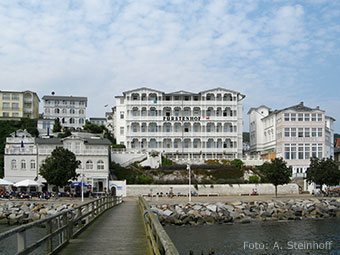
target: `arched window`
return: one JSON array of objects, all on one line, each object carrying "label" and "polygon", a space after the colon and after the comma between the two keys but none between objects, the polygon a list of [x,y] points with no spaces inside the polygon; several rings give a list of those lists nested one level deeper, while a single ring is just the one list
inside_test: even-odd
[{"label": "arched window", "polygon": [[74,109],[70,109],[70,114],[75,114],[75,110]]},{"label": "arched window", "polygon": [[25,160],[21,160],[21,169],[25,170],[26,168],[26,161]]},{"label": "arched window", "polygon": [[70,118],[70,124],[74,124],[75,123],[75,119],[74,118]]},{"label": "arched window", "polygon": [[104,162],[102,160],[98,160],[100,161],[97,161],[97,169],[99,170],[103,170],[104,168]]},{"label": "arched window", "polygon": [[11,162],[11,169],[17,169],[16,161],[14,158]]},{"label": "arched window", "polygon": [[84,110],[82,109],[80,109],[79,112],[79,114],[84,114]]},{"label": "arched window", "polygon": [[79,119],[79,124],[84,124],[84,119],[82,118]]},{"label": "arched window", "polygon": [[54,112],[57,114],[61,113],[60,112],[60,109],[59,108],[55,108]]},{"label": "arched window", "polygon": [[63,115],[64,114],[68,113],[67,112],[67,111],[64,107],[62,110]]},{"label": "arched window", "polygon": [[35,160],[32,159],[30,162],[30,167],[31,169],[35,169],[36,167]]},{"label": "arched window", "polygon": [[86,163],[86,169],[90,170],[93,169],[93,162],[90,160],[89,159]]}]

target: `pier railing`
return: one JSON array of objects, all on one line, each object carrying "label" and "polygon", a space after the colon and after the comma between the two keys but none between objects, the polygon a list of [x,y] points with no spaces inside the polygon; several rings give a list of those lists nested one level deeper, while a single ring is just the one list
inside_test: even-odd
[{"label": "pier railing", "polygon": [[159,221],[157,216],[153,213],[149,205],[141,195],[139,198],[139,204],[141,211],[143,215],[144,224],[146,229],[148,240],[152,248],[153,255],[179,255],[179,254],[174,244],[164,229]]},{"label": "pier railing", "polygon": [[[114,207],[122,202],[122,197],[103,197],[98,199],[88,202],[76,207],[59,213],[43,219],[19,226],[6,232],[0,234],[0,247],[10,247],[5,250],[0,250],[0,254],[12,254],[21,255],[34,253],[35,254],[55,254],[62,248],[68,244],[70,240],[75,237],[99,216],[108,209]],[[12,243],[16,240],[16,245]]]}]

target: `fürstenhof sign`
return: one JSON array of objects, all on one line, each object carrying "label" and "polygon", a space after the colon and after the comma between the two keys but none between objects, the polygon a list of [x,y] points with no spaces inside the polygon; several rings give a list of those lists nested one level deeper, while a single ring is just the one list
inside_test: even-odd
[{"label": "f\u00fcrstenhof sign", "polygon": [[163,119],[163,121],[200,121],[201,119],[201,117],[195,117],[191,116],[189,117],[171,116],[172,117],[168,116],[164,116]]}]

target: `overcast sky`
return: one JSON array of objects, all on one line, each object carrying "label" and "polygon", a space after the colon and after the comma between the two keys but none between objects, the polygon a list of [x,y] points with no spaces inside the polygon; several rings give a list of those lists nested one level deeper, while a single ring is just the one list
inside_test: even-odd
[{"label": "overcast sky", "polygon": [[340,57],[340,0],[307,0],[303,1],[277,0],[207,1],[171,0],[167,1],[157,0],[120,1],[100,0],[21,0],[0,0],[0,90],[34,90],[41,97],[55,91],[56,95],[88,96],[88,117],[102,117],[114,104],[114,96],[121,95],[123,91],[141,87],[148,87],[169,92],[183,89],[194,92],[220,87],[238,91],[246,95],[244,102],[244,130],[248,130],[248,109],[264,104],[274,110],[304,102],[309,107],[320,106],[327,114],[337,119],[335,131],[340,133]]}]

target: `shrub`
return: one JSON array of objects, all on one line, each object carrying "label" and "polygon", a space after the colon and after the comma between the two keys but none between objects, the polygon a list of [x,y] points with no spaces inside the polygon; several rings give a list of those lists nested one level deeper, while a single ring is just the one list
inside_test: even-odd
[{"label": "shrub", "polygon": [[248,182],[249,183],[255,183],[256,184],[260,182],[260,180],[259,176],[255,175],[251,176],[250,175]]}]

